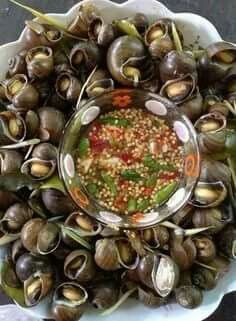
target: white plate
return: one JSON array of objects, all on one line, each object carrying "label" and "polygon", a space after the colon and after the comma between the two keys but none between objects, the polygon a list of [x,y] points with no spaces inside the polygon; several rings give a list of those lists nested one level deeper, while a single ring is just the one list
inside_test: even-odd
[{"label": "white plate", "polygon": [[[123,18],[131,16],[137,12],[141,12],[149,16],[151,22],[158,18],[169,17],[175,20],[178,26],[183,33],[186,44],[193,44],[194,41],[198,41],[201,46],[205,47],[211,43],[222,40],[216,29],[209,21],[202,17],[191,13],[180,13],[176,14],[167,9],[164,5],[157,1],[153,0],[131,0],[121,4],[117,4],[107,0],[85,0],[76,5],[66,14],[49,14],[62,22],[69,23],[75,15],[80,5],[87,2],[94,3],[102,12],[102,14],[107,21],[111,21],[116,18]],[[132,321],[148,321],[163,320],[174,321],[178,320],[185,321],[199,321],[206,318],[215,311],[225,294],[236,290],[236,282],[235,278],[236,272],[236,263],[232,263],[230,271],[219,283],[215,289],[204,293],[204,297],[203,304],[198,308],[194,310],[186,310],[175,304],[171,304],[167,306],[156,309],[150,309],[145,307],[136,301],[130,300],[114,313],[110,316],[104,317],[100,316],[97,311],[90,310],[82,317],[82,321],[113,321],[127,320]],[[18,41],[0,46],[0,79],[3,79],[7,69],[7,60],[21,50],[20,38]],[[49,317],[49,298],[36,307],[24,309],[24,311],[32,316],[44,318]],[[0,248],[0,259],[4,254],[4,248]]]}]

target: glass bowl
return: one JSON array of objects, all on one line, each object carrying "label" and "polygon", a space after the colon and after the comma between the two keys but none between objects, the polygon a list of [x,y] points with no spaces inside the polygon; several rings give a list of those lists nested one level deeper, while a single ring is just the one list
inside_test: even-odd
[{"label": "glass bowl", "polygon": [[[66,126],[60,147],[59,160],[59,167],[60,175],[65,185],[67,191],[79,208],[102,223],[113,227],[126,229],[135,228],[143,229],[149,227],[166,220],[187,203],[198,178],[200,170],[200,159],[196,135],[195,131],[191,123],[185,115],[181,114],[173,103],[166,99],[158,95],[137,89],[118,89],[102,95],[88,101],[73,115]],[[157,206],[147,213],[135,213],[127,215],[120,213],[113,212],[101,206],[88,192],[81,182],[80,177],[76,169],[76,161],[75,156],[79,141],[79,138],[86,128],[92,122],[103,113],[119,108],[138,108],[145,109],[149,112],[157,115],[159,119],[163,119],[176,134],[183,147],[184,155],[184,169],[178,187],[165,203]]]}]

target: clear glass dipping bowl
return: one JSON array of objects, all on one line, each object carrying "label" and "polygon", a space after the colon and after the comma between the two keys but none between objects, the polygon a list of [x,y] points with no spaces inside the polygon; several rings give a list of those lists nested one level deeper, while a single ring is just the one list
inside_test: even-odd
[{"label": "clear glass dipping bowl", "polygon": [[[200,158],[196,134],[193,125],[187,117],[179,112],[177,107],[170,101],[158,95],[137,89],[118,89],[102,95],[88,101],[76,112],[73,115],[67,124],[60,147],[59,160],[59,172],[67,191],[79,208],[102,223],[113,227],[126,229],[135,228],[144,229],[166,220],[187,203],[198,179],[200,168]],[[104,208],[96,202],[81,183],[76,167],[75,151],[78,146],[78,142],[81,132],[102,113],[106,113],[117,108],[140,108],[145,109],[163,119],[176,133],[183,146],[184,152],[184,171],[177,189],[165,203],[157,206],[147,213],[136,213],[128,215],[115,213]]]}]

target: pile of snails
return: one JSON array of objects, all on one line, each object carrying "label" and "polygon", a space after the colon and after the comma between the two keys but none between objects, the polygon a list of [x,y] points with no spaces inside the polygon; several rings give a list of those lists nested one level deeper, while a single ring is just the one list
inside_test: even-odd
[{"label": "pile of snails", "polygon": [[[204,49],[185,47],[183,36],[174,21],[166,18],[150,22],[144,14],[138,13],[131,17],[107,23],[97,8],[88,3],[79,7],[75,18],[66,26],[41,14],[41,20],[26,21],[26,29],[21,40],[22,50],[9,60],[9,66],[5,79],[0,82],[0,245],[8,248],[7,254],[1,266],[1,285],[5,292],[22,306],[31,307],[41,303],[46,297],[51,299],[51,316],[58,321],[76,321],[92,305],[105,316],[118,308],[129,296],[147,306],[158,307],[175,301],[183,307],[193,309],[201,304],[204,292],[214,288],[230,267],[230,260],[236,257],[235,193],[236,185],[236,45],[225,42],[215,43]],[[81,211],[68,196],[58,176],[57,161],[59,145],[66,122],[71,116],[87,99],[121,87],[138,87],[164,96],[176,104],[176,108],[186,114],[193,123],[197,132],[202,161],[200,177],[188,205],[173,215],[170,220],[144,230],[118,230],[101,224]]]}]

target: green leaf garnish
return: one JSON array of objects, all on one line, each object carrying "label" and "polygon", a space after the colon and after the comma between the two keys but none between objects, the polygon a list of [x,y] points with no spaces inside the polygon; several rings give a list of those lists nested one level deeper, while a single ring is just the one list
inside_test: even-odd
[{"label": "green leaf garnish", "polygon": [[184,51],[183,50],[182,44],[177,30],[176,27],[175,23],[173,21],[171,25],[172,29],[172,34],[176,50],[180,52]]},{"label": "green leaf garnish", "polygon": [[117,194],[117,188],[115,184],[114,178],[109,175],[106,173],[105,172],[101,172],[101,176],[104,182],[108,187],[114,196],[115,195]]},{"label": "green leaf garnish", "polygon": [[40,187],[40,189],[48,189],[52,188],[60,191],[64,193],[65,193],[65,189],[61,179],[60,179],[58,175],[55,175],[51,177],[43,183],[42,184]]},{"label": "green leaf garnish", "polygon": [[0,146],[0,150],[2,149],[6,149],[10,150],[14,149],[18,149],[30,146],[39,144],[40,143],[40,139],[36,138],[28,140],[26,140],[18,143],[7,145]]},{"label": "green leaf garnish", "polygon": [[2,175],[0,177],[0,190],[5,190],[14,192],[26,187],[31,190],[40,186],[40,183],[33,180],[29,177],[23,174],[19,173],[14,173],[10,174]]},{"label": "green leaf garnish", "polygon": [[48,24],[53,26],[58,29],[64,32],[64,34],[68,36],[76,39],[80,39],[80,38],[75,36],[68,32],[67,27],[66,25],[60,22],[56,19],[45,14],[26,5],[24,5],[19,2],[15,0],[9,0],[9,1],[26,10],[29,12],[34,16],[41,19]]},{"label": "green leaf garnish", "polygon": [[76,229],[64,226],[65,225],[61,225],[62,232],[84,247],[89,250],[92,250],[92,248],[91,244],[86,241],[83,237],[81,237],[79,233]]},{"label": "green leaf garnish", "polygon": [[161,204],[168,200],[171,195],[176,189],[178,184],[175,182],[173,182],[164,187],[159,191],[155,194],[154,199],[155,202],[160,205]]},{"label": "green leaf garnish", "polygon": [[134,24],[128,21],[128,20],[123,19],[121,20],[117,20],[113,22],[113,25],[122,32],[130,36],[132,36],[138,38],[143,41],[143,39],[141,35],[138,31]]},{"label": "green leaf garnish", "polygon": [[9,263],[6,259],[2,261],[0,267],[0,283],[2,288],[6,295],[16,302],[18,304],[23,307],[25,307],[24,292],[23,287],[21,288],[17,288],[8,286],[5,281],[9,270],[11,268]]},{"label": "green leaf garnish", "polygon": [[83,157],[87,155],[89,149],[90,143],[88,138],[84,137],[83,136],[80,140],[78,148],[78,151],[79,157],[83,158]]},{"label": "green leaf garnish", "polygon": [[128,170],[126,170],[121,173],[122,178],[123,178],[127,180],[138,182],[139,181],[142,179],[141,175],[136,171],[132,169]]}]

